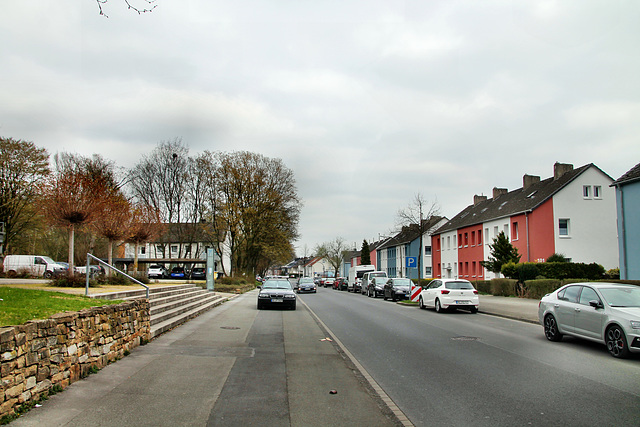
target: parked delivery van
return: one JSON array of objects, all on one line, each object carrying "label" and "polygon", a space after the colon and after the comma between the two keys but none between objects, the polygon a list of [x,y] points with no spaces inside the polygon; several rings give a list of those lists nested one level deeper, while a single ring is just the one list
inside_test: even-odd
[{"label": "parked delivery van", "polygon": [[45,256],[29,255],[7,255],[4,260],[4,272],[10,276],[25,272],[34,276],[41,276],[46,278],[50,278],[56,275],[64,273],[66,269],[63,265],[58,264],[49,257]]}]

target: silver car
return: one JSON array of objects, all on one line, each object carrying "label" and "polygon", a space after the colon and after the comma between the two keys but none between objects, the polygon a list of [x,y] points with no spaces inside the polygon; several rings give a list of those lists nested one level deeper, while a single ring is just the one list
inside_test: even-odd
[{"label": "silver car", "polygon": [[543,325],[546,338],[551,341],[560,341],[565,334],[606,344],[608,350],[614,357],[621,358],[629,357],[630,352],[640,352],[640,287],[632,285],[599,282],[570,284],[542,297],[539,306],[539,321]]}]

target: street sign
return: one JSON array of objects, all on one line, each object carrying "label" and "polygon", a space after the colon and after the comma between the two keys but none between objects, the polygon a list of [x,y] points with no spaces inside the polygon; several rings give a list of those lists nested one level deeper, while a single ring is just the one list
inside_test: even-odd
[{"label": "street sign", "polygon": [[418,266],[417,261],[418,261],[417,257],[406,257],[406,268],[417,268]]}]

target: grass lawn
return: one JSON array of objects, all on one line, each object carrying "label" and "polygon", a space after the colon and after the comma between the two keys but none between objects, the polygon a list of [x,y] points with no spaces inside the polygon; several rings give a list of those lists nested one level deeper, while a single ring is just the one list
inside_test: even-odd
[{"label": "grass lawn", "polygon": [[74,295],[66,293],[26,289],[13,288],[2,286],[0,292],[0,327],[4,326],[17,325],[22,324],[30,320],[39,319],[45,319],[54,314],[66,311],[76,311],[94,306],[99,306],[119,303],[122,301],[104,300],[94,299],[78,295]]}]

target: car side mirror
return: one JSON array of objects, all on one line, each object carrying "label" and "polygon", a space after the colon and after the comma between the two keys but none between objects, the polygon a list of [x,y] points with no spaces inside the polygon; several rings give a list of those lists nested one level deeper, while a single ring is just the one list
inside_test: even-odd
[{"label": "car side mirror", "polygon": [[262,287],[263,286],[259,285],[258,284],[257,289],[261,289]]},{"label": "car side mirror", "polygon": [[590,302],[589,300],[589,305],[595,308],[596,309],[604,308],[602,303],[599,301],[595,300],[591,300]]}]

